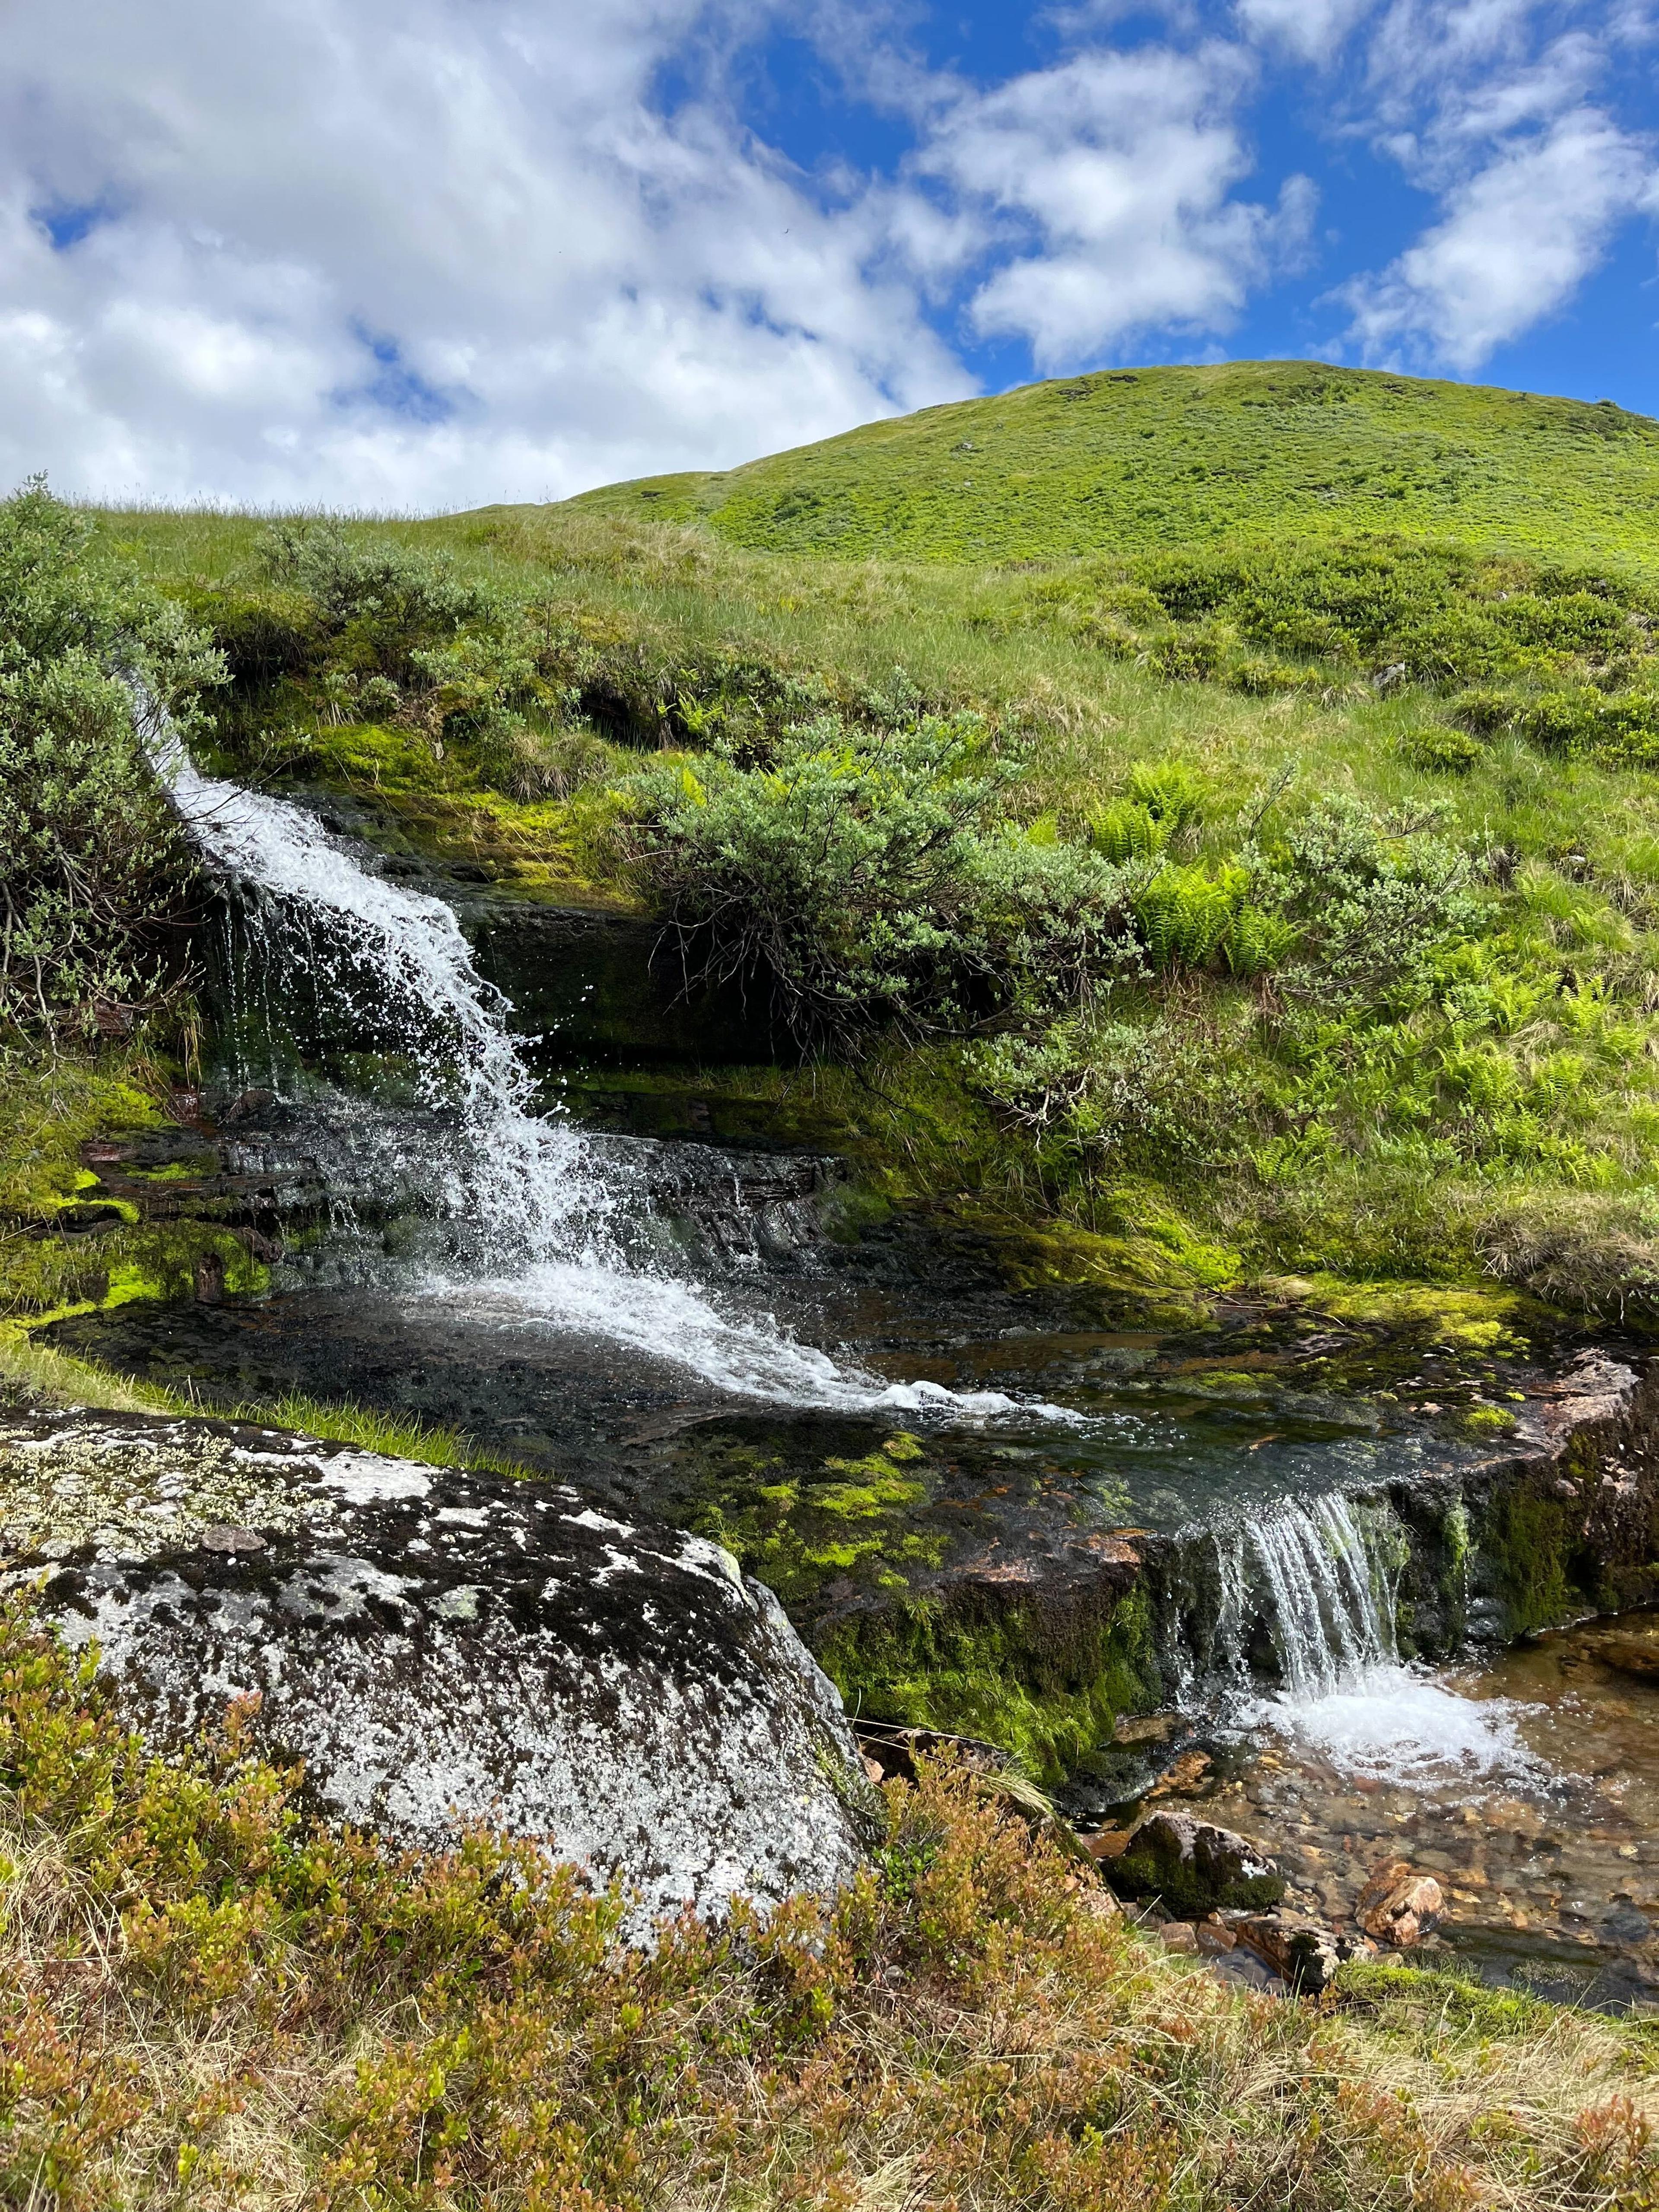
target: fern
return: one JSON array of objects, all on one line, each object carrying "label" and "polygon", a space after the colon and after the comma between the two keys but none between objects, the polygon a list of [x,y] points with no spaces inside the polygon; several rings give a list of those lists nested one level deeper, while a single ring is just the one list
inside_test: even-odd
[{"label": "fern", "polygon": [[1157,857],[1166,848],[1174,825],[1144,804],[1131,800],[1118,800],[1095,817],[1090,827],[1094,848],[1106,860],[1117,865]]}]

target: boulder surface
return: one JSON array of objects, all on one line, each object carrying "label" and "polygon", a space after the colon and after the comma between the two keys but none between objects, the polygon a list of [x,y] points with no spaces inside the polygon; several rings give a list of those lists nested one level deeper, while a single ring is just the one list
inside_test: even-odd
[{"label": "boulder surface", "polygon": [[604,1510],[561,1485],[435,1468],[240,1423],[83,1413],[0,1415],[0,1585],[44,1578],[42,1607],[71,1644],[95,1641],[118,1706],[162,1750],[185,1745],[239,1697],[258,1697],[255,1739],[274,1758],[304,1761],[307,1790],[319,1810],[404,1844],[438,1845],[472,1822],[533,1838],[636,1893],[629,1933],[685,1905],[716,1916],[740,1894],[769,1903],[795,1889],[830,1891],[856,1866],[868,1788],[837,1697],[767,1591],[711,1542]]}]

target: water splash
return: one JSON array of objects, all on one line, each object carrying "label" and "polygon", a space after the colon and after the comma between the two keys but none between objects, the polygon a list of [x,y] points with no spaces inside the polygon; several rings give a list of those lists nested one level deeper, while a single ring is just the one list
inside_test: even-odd
[{"label": "water splash", "polygon": [[1425,1668],[1394,1662],[1365,1666],[1322,1693],[1301,1700],[1287,1694],[1259,1702],[1248,1714],[1348,1774],[1429,1790],[1497,1780],[1507,1784],[1545,1780],[1550,1770],[1524,1744],[1519,1727],[1527,1708],[1508,1698],[1475,1699],[1464,1695]]},{"label": "water splash", "polygon": [[[1405,1554],[1404,1534],[1389,1509],[1333,1495],[1283,1503],[1269,1513],[1212,1534],[1217,1601],[1211,1664],[1232,1729],[1271,1729],[1347,1774],[1424,1789],[1467,1784],[1486,1779],[1537,1779],[1546,1771],[1521,1740],[1518,1708],[1507,1700],[1475,1701],[1425,1668],[1401,1661],[1397,1643],[1395,1583]],[[1264,1697],[1255,1678],[1267,1646],[1279,1687]]]},{"label": "water splash", "polygon": [[999,1392],[954,1393],[931,1382],[890,1383],[800,1343],[773,1323],[725,1314],[705,1287],[639,1261],[650,1240],[641,1175],[568,1124],[550,1121],[532,1110],[535,1084],[507,1024],[511,1003],[480,976],[453,911],[441,901],[374,874],[307,809],[200,774],[179,741],[164,730],[154,750],[179,812],[200,848],[236,884],[265,988],[291,986],[299,976],[360,1030],[395,1049],[412,1072],[417,1108],[397,1113],[336,1097],[313,1112],[312,1130],[390,1204],[418,1192],[443,1226],[442,1249],[404,1286],[507,1327],[599,1336],[682,1370],[731,1395],[839,1411],[901,1411],[980,1419],[1029,1410],[1066,1421],[1077,1418],[1057,1407],[1028,1407]]}]

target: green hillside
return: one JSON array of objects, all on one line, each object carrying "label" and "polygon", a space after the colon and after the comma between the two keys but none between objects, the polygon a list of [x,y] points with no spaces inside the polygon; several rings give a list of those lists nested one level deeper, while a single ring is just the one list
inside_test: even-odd
[{"label": "green hillside", "polygon": [[929,409],[722,472],[642,479],[584,495],[571,506],[622,519],[705,522],[729,543],[765,552],[972,562],[1054,558],[1184,545],[1241,536],[1376,532],[1452,537],[1474,545],[1650,566],[1659,562],[1659,424],[1618,407],[1300,362],[1109,372],[1031,386],[1000,397]]}]

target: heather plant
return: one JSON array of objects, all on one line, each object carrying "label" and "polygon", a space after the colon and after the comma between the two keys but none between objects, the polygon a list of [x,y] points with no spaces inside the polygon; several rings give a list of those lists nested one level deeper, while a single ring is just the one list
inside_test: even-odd
[{"label": "heather plant", "polygon": [[1167,1960],[1115,1911],[1093,1871],[970,1775],[939,1764],[884,1789],[884,1836],[839,1898],[794,1897],[768,1917],[740,1905],[722,1927],[672,1921],[642,1949],[618,1943],[621,1903],[542,1844],[472,1832],[446,1852],[401,1853],[308,1816],[292,1774],[257,1756],[246,1705],[189,1757],[162,1761],[118,1722],[94,1682],[95,1654],[69,1655],[15,1593],[0,1609],[0,2197],[59,2212],[193,2203],[280,2211],[653,2212],[667,2204],[854,2209],[901,2201],[970,2212],[1214,2212],[1249,2201],[1328,2212],[1365,2203],[1449,2211],[1496,2202],[1528,2212],[1637,2212],[1656,2189],[1653,2063],[1639,2029],[1408,1969],[1354,1969],[1318,2004],[1228,1992],[1197,1963]]}]

